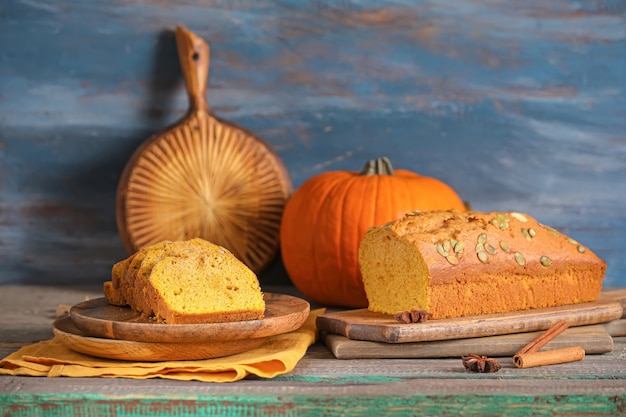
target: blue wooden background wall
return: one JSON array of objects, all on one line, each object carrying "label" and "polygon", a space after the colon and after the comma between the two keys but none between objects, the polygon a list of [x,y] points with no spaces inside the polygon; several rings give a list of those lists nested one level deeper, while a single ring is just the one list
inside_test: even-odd
[{"label": "blue wooden background wall", "polygon": [[[122,169],[135,148],[150,135],[178,119],[188,107],[171,30],[182,24],[206,39],[212,48],[208,101],[216,114],[250,129],[272,145],[285,162],[296,187],[311,176],[327,170],[359,170],[366,159],[387,155],[397,166],[442,179],[451,185],[478,210],[522,210],[582,241],[609,263],[605,284],[626,286],[626,5],[623,1],[510,0],[370,1],[224,0],[142,1],[118,0],[5,0],[0,3],[0,283],[98,283],[109,278],[111,264],[126,256],[115,225],[115,191]],[[288,283],[279,261],[261,277],[264,283]]]}]

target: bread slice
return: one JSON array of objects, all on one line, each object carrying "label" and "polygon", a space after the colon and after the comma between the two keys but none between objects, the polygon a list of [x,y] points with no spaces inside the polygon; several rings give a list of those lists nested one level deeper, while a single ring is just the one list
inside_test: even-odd
[{"label": "bread slice", "polygon": [[256,277],[253,272],[233,256],[225,256],[220,252],[195,251],[179,256],[168,256],[156,262],[150,274],[146,292],[148,304],[153,307],[155,319],[168,323],[191,323],[222,322],[259,319],[263,318],[265,306],[262,294]]},{"label": "bread slice", "polygon": [[136,274],[147,252],[163,248],[172,243],[171,241],[163,241],[144,248],[138,251],[127,258],[116,263],[112,268],[112,280],[104,283],[104,294],[110,304],[118,305],[122,306],[135,304],[133,288]]},{"label": "bread slice", "polygon": [[128,258],[115,264],[112,269],[112,280],[104,283],[104,294],[110,304],[119,305],[127,305],[147,316],[153,316],[159,321],[170,323],[200,323],[204,322],[259,319],[263,317],[265,308],[263,297],[257,277],[250,269],[225,248],[198,238],[185,241],[164,241],[142,249]]},{"label": "bread slice", "polygon": [[139,267],[134,273],[134,280],[131,285],[135,288],[141,289],[134,292],[134,297],[131,299],[135,309],[148,315],[153,315],[155,311],[148,302],[147,290],[150,276],[154,267],[159,261],[168,257],[183,257],[194,252],[216,252],[221,256],[229,256],[235,258],[232,253],[222,247],[202,239],[197,238],[185,241],[177,241],[169,242],[165,245],[156,247],[146,252],[142,257]]}]

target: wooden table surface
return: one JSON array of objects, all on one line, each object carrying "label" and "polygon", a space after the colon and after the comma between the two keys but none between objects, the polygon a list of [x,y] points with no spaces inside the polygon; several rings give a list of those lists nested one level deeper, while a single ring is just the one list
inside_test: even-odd
[{"label": "wooden table surface", "polygon": [[[603,355],[589,355],[581,362],[528,369],[516,369],[508,358],[502,358],[504,368],[495,374],[471,374],[464,370],[459,359],[422,359],[338,360],[320,342],[314,344],[292,372],[270,380],[254,378],[223,384],[152,379],[148,380],[85,378],[0,377],[0,416],[85,416],[90,415],[141,416],[242,415],[258,416],[283,415],[404,415],[417,416],[462,415],[611,416],[626,415],[626,337],[614,337],[614,351]],[[60,305],[71,305],[84,300],[101,296],[100,288],[0,285],[0,355],[4,357],[22,346],[52,337],[51,324]],[[272,288],[272,292],[294,292],[283,287]]]}]

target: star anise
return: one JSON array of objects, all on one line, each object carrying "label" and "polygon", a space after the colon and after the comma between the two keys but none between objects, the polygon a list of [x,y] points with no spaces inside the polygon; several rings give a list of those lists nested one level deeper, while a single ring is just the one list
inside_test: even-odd
[{"label": "star anise", "polygon": [[502,367],[499,361],[495,359],[482,355],[471,354],[462,357],[462,362],[464,366],[467,371],[483,373],[489,373],[498,372]]},{"label": "star anise", "polygon": [[406,324],[411,323],[419,323],[427,321],[431,317],[431,313],[424,310],[412,310],[410,311],[404,311],[394,314],[394,318],[395,318],[397,322]]}]

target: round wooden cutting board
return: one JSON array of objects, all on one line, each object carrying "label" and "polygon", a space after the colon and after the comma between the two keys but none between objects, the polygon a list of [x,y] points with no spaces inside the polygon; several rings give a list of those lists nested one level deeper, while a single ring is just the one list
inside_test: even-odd
[{"label": "round wooden cutting board", "polygon": [[265,293],[264,297],[266,305],[265,318],[258,320],[197,324],[160,324],[127,307],[121,307],[108,304],[105,298],[99,298],[75,304],[70,310],[70,317],[75,326],[85,335],[103,338],[155,343],[193,343],[220,342],[228,340],[236,340],[262,338],[289,332],[298,329],[308,317],[310,310],[309,302],[297,297],[281,294]]},{"label": "round wooden cutting board", "polygon": [[209,342],[171,343],[151,343],[92,337],[84,334],[77,328],[69,317],[58,319],[53,323],[53,333],[66,347],[77,352],[93,356],[111,359],[135,361],[165,361],[210,359],[244,352],[261,346],[268,338],[229,340]]},{"label": "round wooden cutting board", "polygon": [[264,269],[279,253],[279,228],[283,210],[292,189],[290,177],[281,160],[266,143],[241,127],[219,119],[210,112],[206,97],[209,62],[209,47],[203,40],[185,28],[176,27],[176,39],[179,57],[188,93],[190,106],[186,115],[174,125],[146,141],[136,151],[126,165],[118,185],[116,207],[118,228],[126,250],[131,254],[143,247],[165,240],[186,240],[199,237],[227,248],[256,273]]}]

